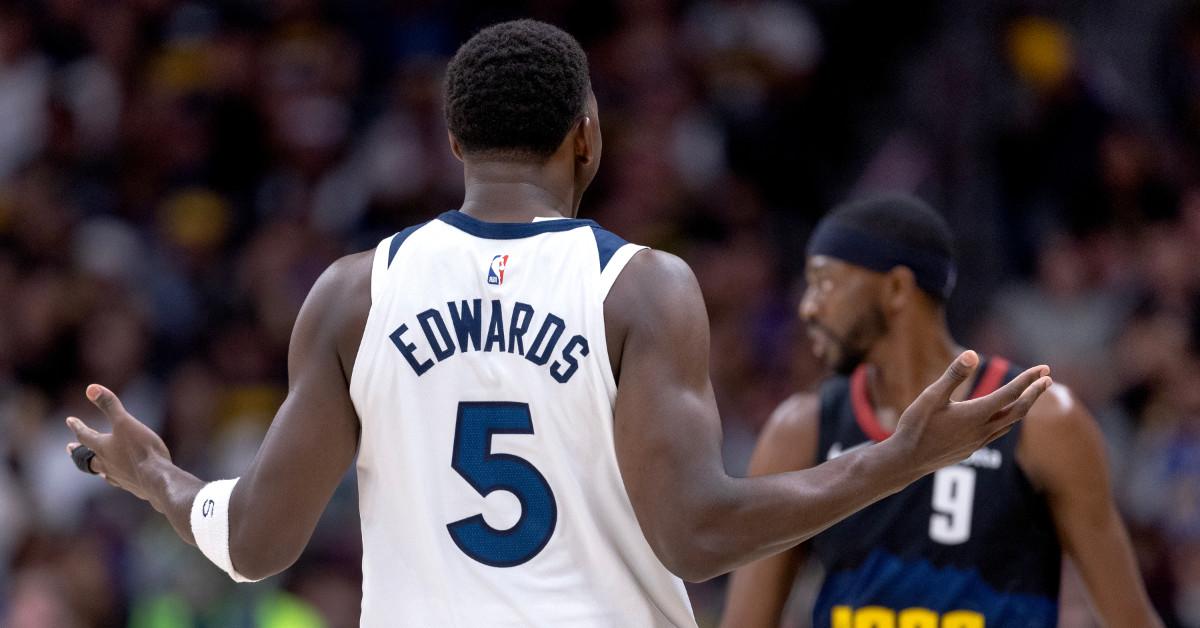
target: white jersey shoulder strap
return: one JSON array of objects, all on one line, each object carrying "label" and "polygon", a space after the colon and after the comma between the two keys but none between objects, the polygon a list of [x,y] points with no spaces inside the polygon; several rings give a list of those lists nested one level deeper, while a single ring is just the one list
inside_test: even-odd
[{"label": "white jersey shoulder strap", "polygon": [[600,274],[598,285],[598,291],[601,301],[605,300],[617,278],[634,255],[648,247],[629,243],[620,237],[594,223],[592,228],[599,256]]},{"label": "white jersey shoulder strap", "polygon": [[606,299],[608,294],[617,278],[636,253],[646,249],[649,247],[627,243],[616,250],[611,258],[601,271],[599,288],[602,300]]},{"label": "white jersey shoulder strap", "polygon": [[372,303],[380,302],[382,288],[386,272],[392,265],[401,246],[408,237],[429,223],[421,223],[406,228],[390,237],[383,239],[376,248],[373,260],[371,280],[371,295]]},{"label": "white jersey shoulder strap", "polygon": [[371,304],[379,303],[383,282],[384,274],[388,267],[390,243],[400,235],[395,233],[394,235],[384,239],[377,245],[373,259],[370,282],[371,288]]}]

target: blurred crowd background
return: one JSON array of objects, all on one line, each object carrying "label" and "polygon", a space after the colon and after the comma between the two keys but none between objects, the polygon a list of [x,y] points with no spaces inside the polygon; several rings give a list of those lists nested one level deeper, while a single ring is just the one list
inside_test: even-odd
[{"label": "blurred crowd background", "polygon": [[[1116,488],[1151,595],[1170,626],[1200,626],[1200,7],[1196,0],[909,0],[530,0],[526,2],[338,0],[0,0],[0,626],[19,628],[357,627],[360,549],[353,476],[348,476],[300,563],[279,577],[236,588],[145,504],[75,471],[65,453],[67,414],[100,419],[83,397],[84,384],[98,381],[118,390],[131,412],[164,434],[178,464],[206,478],[237,476],[250,460],[285,390],[285,352],[296,311],[319,272],[339,255],[372,247],[382,237],[458,205],[462,172],[448,150],[440,100],[443,67],[457,45],[487,23],[518,16],[538,17],[569,29],[588,49],[605,139],[604,164],[581,212],[630,239],[681,254],[700,277],[713,323],[713,375],[725,424],[727,465],[740,473],[759,429],[776,403],[822,377],[795,317],[806,235],[823,212],[842,199],[881,190],[913,191],[944,211],[958,235],[962,273],[950,310],[952,327],[964,343],[1026,363],[1048,362],[1098,415],[1108,439]],[[721,602],[723,581],[692,587],[700,622],[712,623]],[[1088,626],[1085,601],[1067,603],[1063,625]],[[802,609],[788,621],[806,626]]]}]

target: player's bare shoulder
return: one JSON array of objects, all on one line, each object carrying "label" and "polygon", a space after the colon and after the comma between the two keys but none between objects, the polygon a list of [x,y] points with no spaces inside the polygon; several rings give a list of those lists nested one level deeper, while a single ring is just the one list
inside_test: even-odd
[{"label": "player's bare shoulder", "polygon": [[763,434],[773,440],[792,441],[799,439],[807,438],[816,433],[818,427],[820,406],[820,398],[818,394],[807,392],[800,392],[792,395],[783,401],[772,413],[763,429]]},{"label": "player's bare shoulder", "polygon": [[[369,250],[344,256],[331,264],[317,280],[312,289],[303,309],[313,311],[317,328],[311,331],[334,342],[348,382],[363,333],[371,304],[371,276],[374,251]],[[309,331],[308,326],[302,329],[298,321],[296,333]]]},{"label": "player's bare shoulder", "polygon": [[644,249],[633,256],[614,283],[606,301],[606,313],[618,314],[644,311],[644,306],[664,306],[700,293],[693,270],[678,256],[657,249]]},{"label": "player's bare shoulder", "polygon": [[1048,483],[1048,476],[1057,473],[1062,461],[1072,459],[1073,450],[1086,449],[1091,455],[1103,455],[1103,437],[1093,416],[1068,387],[1060,383],[1054,383],[1034,405],[1022,423],[1020,440],[1017,453],[1020,464],[1035,485],[1043,486]]},{"label": "player's bare shoulder", "polygon": [[615,281],[605,300],[604,309],[609,351],[613,364],[614,373],[618,373],[627,338],[634,332],[655,335],[657,331],[677,342],[702,343],[707,347],[708,320],[701,291],[694,272],[682,259],[672,254],[653,249],[643,249],[634,255]]},{"label": "player's bare shoulder", "polygon": [[1056,382],[1036,401],[1023,423],[1023,438],[1034,439],[1068,437],[1079,429],[1095,425],[1094,419],[1083,404],[1066,385]]},{"label": "player's bare shoulder", "polygon": [[817,461],[817,444],[819,436],[820,408],[820,396],[814,393],[800,392],[787,398],[774,411],[761,432],[750,466],[750,473],[756,475],[797,470],[814,466]]}]

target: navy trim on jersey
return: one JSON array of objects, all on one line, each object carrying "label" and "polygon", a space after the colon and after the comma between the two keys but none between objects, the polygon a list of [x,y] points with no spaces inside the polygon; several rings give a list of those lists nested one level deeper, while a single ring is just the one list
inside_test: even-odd
[{"label": "navy trim on jersey", "polygon": [[558,219],[524,223],[497,223],[481,221],[456,210],[441,213],[438,219],[469,234],[480,238],[501,240],[525,238],[545,233],[566,231],[587,226],[599,228],[597,222],[586,219]]},{"label": "navy trim on jersey", "polygon": [[599,264],[602,273],[617,250],[629,243],[615,234],[600,227],[596,224],[593,229],[599,256]]},{"label": "navy trim on jersey", "polygon": [[394,235],[389,247],[388,266],[389,267],[402,244],[410,235],[427,223],[419,224],[408,227]]}]

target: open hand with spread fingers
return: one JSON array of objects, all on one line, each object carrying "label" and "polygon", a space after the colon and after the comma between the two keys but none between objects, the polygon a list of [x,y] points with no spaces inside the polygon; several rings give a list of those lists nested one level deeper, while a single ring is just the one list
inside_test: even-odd
[{"label": "open hand with spread fingers", "polygon": [[86,397],[104,413],[112,429],[111,433],[102,433],[90,427],[77,417],[68,417],[65,422],[78,440],[67,445],[67,452],[81,470],[98,475],[115,487],[123,489],[144,500],[151,501],[148,486],[161,463],[170,463],[170,454],[165,444],[157,434],[126,411],[119,399],[111,390],[93,383],[86,390]]},{"label": "open hand with spread fingers", "polygon": [[980,360],[974,351],[965,351],[957,357],[939,379],[927,387],[901,415],[893,438],[904,444],[909,451],[913,462],[924,474],[961,461],[983,446],[1002,436],[1027,415],[1037,400],[1052,384],[1049,366],[1042,365],[1027,369],[1004,386],[985,396],[967,401],[951,401],[952,392],[975,372]]}]

